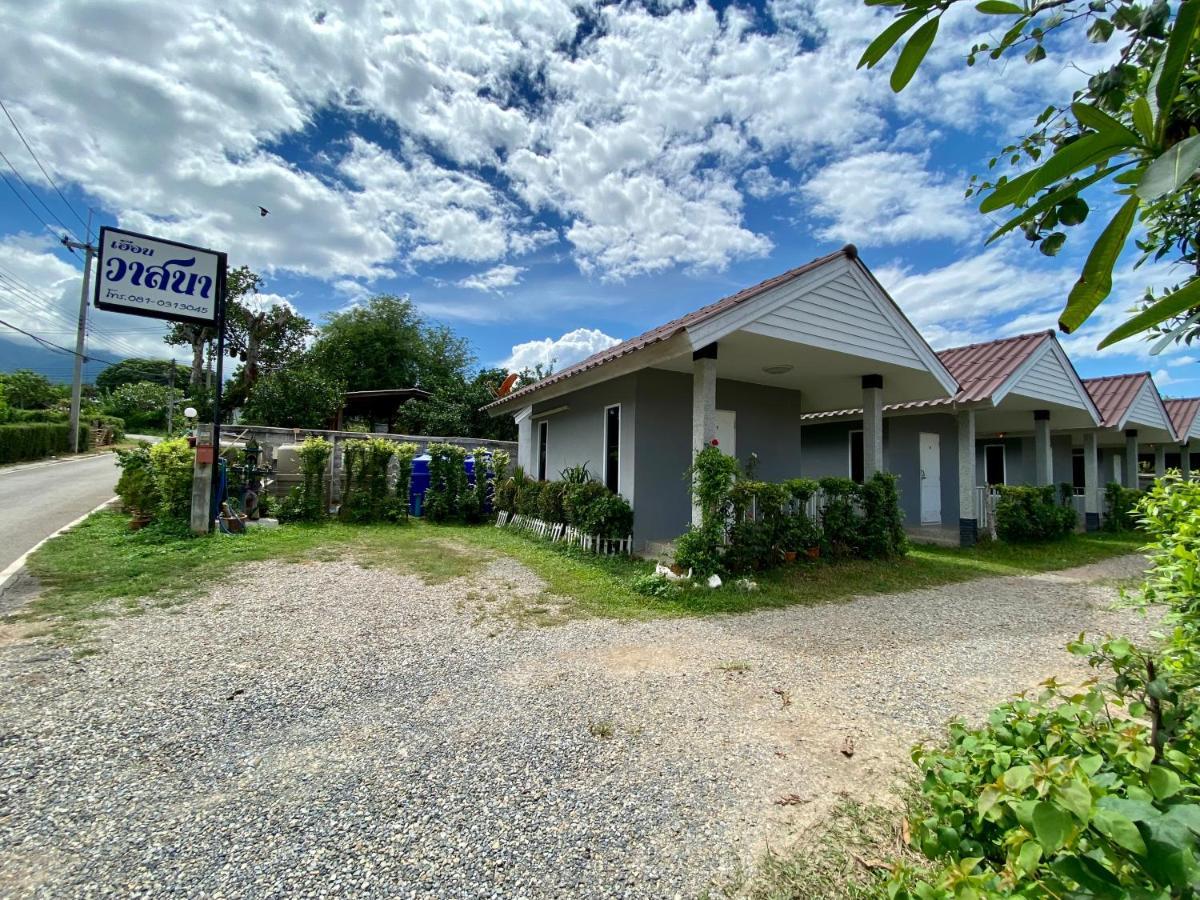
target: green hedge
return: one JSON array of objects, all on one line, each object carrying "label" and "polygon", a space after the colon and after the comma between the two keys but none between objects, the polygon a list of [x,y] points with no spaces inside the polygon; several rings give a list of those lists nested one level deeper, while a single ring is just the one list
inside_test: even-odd
[{"label": "green hedge", "polygon": [[[29,423],[25,424],[0,425],[0,464],[40,459],[48,456],[70,452],[70,426],[66,423]],[[80,426],[80,449],[86,449],[89,445],[90,432],[86,426]]]}]

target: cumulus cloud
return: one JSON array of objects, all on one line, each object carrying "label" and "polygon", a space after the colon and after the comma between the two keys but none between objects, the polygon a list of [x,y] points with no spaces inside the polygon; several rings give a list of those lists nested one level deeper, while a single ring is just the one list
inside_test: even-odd
[{"label": "cumulus cloud", "polygon": [[521,274],[526,271],[524,268],[510,265],[502,264],[472,275],[460,280],[457,284],[461,287],[483,291],[496,291],[519,283]]},{"label": "cumulus cloud", "polygon": [[850,156],[827,166],[807,181],[801,189],[813,216],[829,221],[815,230],[822,239],[877,244],[895,244],[919,240],[943,239],[962,240],[977,232],[979,227],[976,214],[964,199],[962,187],[939,175],[929,172],[924,157],[911,153],[880,151]]},{"label": "cumulus cloud", "polygon": [[559,370],[582,360],[595,353],[619,343],[620,339],[608,335],[598,329],[578,328],[559,337],[528,341],[513,346],[511,355],[500,365],[508,370],[517,371],[540,364]]}]

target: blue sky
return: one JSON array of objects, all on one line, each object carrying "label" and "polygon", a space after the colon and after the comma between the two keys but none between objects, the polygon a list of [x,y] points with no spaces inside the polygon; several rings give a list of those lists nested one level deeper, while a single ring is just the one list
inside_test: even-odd
[{"label": "blue sky", "polygon": [[[15,191],[0,184],[0,318],[58,343],[72,345],[81,264],[55,244],[66,225],[82,236],[81,217],[228,251],[232,265],[247,264],[267,277],[266,303],[289,303],[313,320],[381,291],[409,295],[425,313],[469,338],[482,365],[555,361],[560,366],[850,241],[936,349],[1052,326],[1089,243],[1107,218],[1102,205],[1055,259],[1044,259],[1018,236],[986,248],[989,224],[962,195],[969,176],[1049,102],[1063,97],[1110,57],[1112,47],[1060,46],[1041,64],[962,64],[980,21],[968,14],[949,18],[924,70],[899,98],[887,87],[887,70],[855,71],[858,55],[884,22],[883,14],[848,0],[784,0],[762,6],[699,3],[584,7],[558,2],[375,4],[177,4],[144,0],[105,5],[63,1],[0,8],[0,96],[33,150],[0,117],[0,169]],[[1165,395],[1199,393],[1187,348],[1152,357],[1140,343],[1097,354],[1096,341],[1147,285],[1173,281],[1165,268],[1133,270],[1123,259],[1113,296],[1094,323],[1064,341],[1083,376],[1151,369]],[[108,360],[136,354],[170,355],[153,320],[94,312],[88,351]],[[71,364],[0,327],[0,370],[30,364],[60,378]]]}]

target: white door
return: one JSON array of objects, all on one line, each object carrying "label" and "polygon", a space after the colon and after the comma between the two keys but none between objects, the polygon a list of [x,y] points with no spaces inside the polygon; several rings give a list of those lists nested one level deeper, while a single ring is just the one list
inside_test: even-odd
[{"label": "white door", "polygon": [[716,436],[719,448],[725,455],[736,457],[736,411],[717,409],[716,414]]},{"label": "white door", "polygon": [[919,433],[920,451],[919,458],[921,486],[921,523],[941,523],[940,443],[940,436],[935,433]]}]

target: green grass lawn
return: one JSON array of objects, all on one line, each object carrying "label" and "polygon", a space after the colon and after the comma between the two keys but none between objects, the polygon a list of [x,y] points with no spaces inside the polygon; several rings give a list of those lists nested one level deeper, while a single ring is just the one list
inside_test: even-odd
[{"label": "green grass lawn", "polygon": [[[350,526],[339,523],[255,530],[246,535],[198,537],[154,527],[130,533],[124,514],[104,510],[33,554],[28,565],[44,590],[11,619],[44,623],[57,637],[68,640],[85,635],[90,625],[107,617],[178,605],[244,563],[273,559],[292,562],[350,559],[366,566],[381,566],[412,574],[434,583],[477,574],[492,560],[507,555],[526,565],[546,583],[545,595],[519,609],[503,603],[498,607],[535,623],[547,624],[588,616],[640,619],[743,612],[755,609],[845,600],[858,595],[932,587],[981,577],[1028,574],[1076,566],[1136,551],[1141,543],[1138,535],[1080,534],[1051,545],[1018,546],[995,543],[968,550],[918,545],[906,558],[886,561],[800,562],[757,576],[759,589],[750,593],[730,586],[716,592],[699,587],[667,600],[644,597],[632,589],[633,578],[651,571],[652,563],[624,558],[598,557],[490,526],[437,526],[418,521],[405,525]],[[504,585],[491,585],[492,599],[503,601]]]}]

